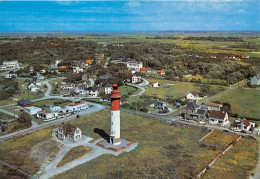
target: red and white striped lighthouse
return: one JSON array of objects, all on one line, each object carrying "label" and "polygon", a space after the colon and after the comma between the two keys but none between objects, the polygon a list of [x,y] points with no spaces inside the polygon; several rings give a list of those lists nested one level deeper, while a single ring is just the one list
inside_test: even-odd
[{"label": "red and white striped lighthouse", "polygon": [[114,84],[112,93],[110,97],[111,97],[111,127],[110,140],[110,144],[117,145],[121,144],[120,143],[120,95],[118,89],[118,85],[116,84]]}]

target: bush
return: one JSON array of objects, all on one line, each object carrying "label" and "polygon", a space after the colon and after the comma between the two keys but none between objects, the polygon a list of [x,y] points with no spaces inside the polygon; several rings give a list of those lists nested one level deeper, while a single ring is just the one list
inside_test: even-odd
[{"label": "bush", "polygon": [[81,115],[77,114],[76,118],[80,118],[80,116]]},{"label": "bush", "polygon": [[31,120],[32,120],[31,116],[27,113],[26,112],[22,112],[19,116],[18,118],[18,122],[22,123],[26,123],[31,124]]}]

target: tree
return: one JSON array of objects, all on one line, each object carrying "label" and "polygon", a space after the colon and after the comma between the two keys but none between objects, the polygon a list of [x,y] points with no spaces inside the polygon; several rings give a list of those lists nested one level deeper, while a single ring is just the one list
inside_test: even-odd
[{"label": "tree", "polygon": [[27,113],[23,111],[19,116],[18,118],[18,122],[23,123],[31,124],[31,120],[32,120],[31,116]]}]

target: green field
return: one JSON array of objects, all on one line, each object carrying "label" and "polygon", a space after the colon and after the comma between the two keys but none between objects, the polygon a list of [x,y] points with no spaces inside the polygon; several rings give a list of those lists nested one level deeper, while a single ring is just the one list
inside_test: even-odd
[{"label": "green field", "polygon": [[219,100],[222,102],[228,102],[231,104],[232,110],[233,113],[237,113],[241,116],[243,117],[260,118],[260,91],[255,89],[245,89],[241,88],[243,89],[236,89],[230,90],[226,93],[220,97],[215,100]]},{"label": "green field", "polygon": [[125,95],[129,95],[129,93],[132,94],[134,94],[138,92],[139,90],[140,89],[136,88],[130,86],[124,85],[125,86],[121,86],[120,85],[119,90],[121,96]]}]

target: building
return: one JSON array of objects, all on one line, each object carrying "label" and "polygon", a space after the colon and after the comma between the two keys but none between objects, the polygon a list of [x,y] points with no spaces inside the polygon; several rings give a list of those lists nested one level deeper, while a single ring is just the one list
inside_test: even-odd
[{"label": "building", "polygon": [[188,116],[190,113],[196,113],[197,111],[197,110],[201,107],[194,102],[189,102],[185,108],[187,112]]},{"label": "building", "polygon": [[110,78],[109,75],[102,75],[104,76],[100,76],[99,79],[101,84],[102,84],[106,83],[109,78]]},{"label": "building", "polygon": [[204,102],[206,103],[202,103],[201,107],[204,109],[211,110],[220,111],[221,110],[221,106],[222,107],[224,106],[221,104],[214,103],[210,103]]},{"label": "building", "polygon": [[87,74],[83,74],[82,77],[82,81],[83,81],[87,82],[88,80],[88,75]]},{"label": "building", "polygon": [[32,115],[38,114],[36,113],[43,110],[42,109],[42,108],[32,106],[30,107],[24,107],[24,111],[29,114]]},{"label": "building", "polygon": [[31,103],[31,101],[26,99],[23,99],[19,101],[18,102],[17,104],[22,107],[29,107],[34,105],[32,101]]},{"label": "building", "polygon": [[158,70],[157,73],[161,75],[165,75],[165,72],[162,70]]},{"label": "building", "polygon": [[196,101],[200,99],[198,92],[194,91],[193,92],[189,92],[187,95],[187,99],[193,100],[197,100]]},{"label": "building", "polygon": [[73,69],[73,73],[78,73],[83,72],[83,68],[79,67],[74,67]]},{"label": "building", "polygon": [[35,83],[31,81],[31,82],[28,83],[27,88],[28,89],[32,91],[33,92],[35,92],[39,90],[39,89],[36,84],[37,83]]},{"label": "building", "polygon": [[211,112],[210,110],[209,117],[209,123],[212,124],[217,124],[223,126],[229,123],[228,116],[227,112],[222,111],[218,111],[212,110]]},{"label": "building", "polygon": [[146,67],[143,67],[141,68],[140,69],[141,72],[146,72]]},{"label": "building", "polygon": [[56,112],[51,112],[46,110],[42,110],[42,111],[37,112],[37,116],[38,118],[47,119],[52,119],[58,117],[58,113]]},{"label": "building", "polygon": [[87,90],[88,86],[86,82],[82,83],[84,84],[77,85],[79,86],[75,89],[75,92],[81,95],[87,95]]},{"label": "building", "polygon": [[11,70],[19,70],[20,69],[18,61],[3,61],[2,69]]},{"label": "building", "polygon": [[97,97],[99,92],[97,88],[93,87],[89,87],[88,89],[87,87],[87,93],[86,93],[88,96]]},{"label": "building", "polygon": [[136,84],[137,83],[141,83],[142,81],[142,77],[140,75],[134,74],[131,76],[131,83]]},{"label": "building", "polygon": [[255,127],[255,123],[247,121],[248,120],[235,120],[234,122],[235,124],[235,128],[233,128],[237,131],[243,131],[248,132],[253,131]]},{"label": "building", "polygon": [[110,144],[117,145],[119,145],[121,143],[120,140],[120,94],[118,90],[118,85],[116,84],[114,84],[112,93],[110,97],[111,97],[111,121],[110,130],[111,128],[110,137]]},{"label": "building", "polygon": [[67,106],[66,107],[66,112],[79,112],[85,110],[89,108],[89,105],[85,103],[77,103]]},{"label": "building", "polygon": [[154,83],[153,81],[152,87],[159,87],[159,82],[155,81]]},{"label": "building", "polygon": [[207,120],[208,114],[208,110],[204,109],[200,109],[200,106],[193,102],[189,102],[186,107],[185,110],[186,108],[186,113],[184,114],[184,118],[187,120],[193,120],[197,121],[204,122]]},{"label": "building", "polygon": [[165,110],[166,107],[169,108],[169,103],[167,102],[158,102],[156,103],[154,108],[161,111]]},{"label": "building", "polygon": [[17,76],[17,74],[15,72],[11,71],[10,72],[5,74],[5,78],[16,78]]},{"label": "building", "polygon": [[258,85],[256,86],[260,85],[260,74],[259,74],[255,76],[251,79],[251,85]]},{"label": "building", "polygon": [[70,91],[75,89],[75,84],[67,84],[63,82],[62,84],[61,82],[61,89],[64,90]]},{"label": "building", "polygon": [[7,127],[2,123],[0,121],[0,132],[6,132],[7,131]]},{"label": "building", "polygon": [[52,133],[52,135],[57,137],[59,139],[64,140],[68,139],[67,140],[75,142],[76,141],[81,139],[82,137],[82,132],[79,126],[72,125],[71,123],[62,123],[58,128],[53,130]]},{"label": "building", "polygon": [[53,112],[57,112],[61,111],[61,107],[59,106],[50,106],[50,111]]},{"label": "building", "polygon": [[116,64],[121,63],[126,64],[127,68],[131,70],[131,69],[136,72],[139,72],[142,67],[143,67],[143,63],[141,62],[136,61],[135,59],[129,58],[119,58],[116,60],[114,60],[110,62]]},{"label": "building", "polygon": [[112,85],[108,83],[108,85],[107,83],[104,87],[105,94],[111,94],[111,93],[113,89]]}]

